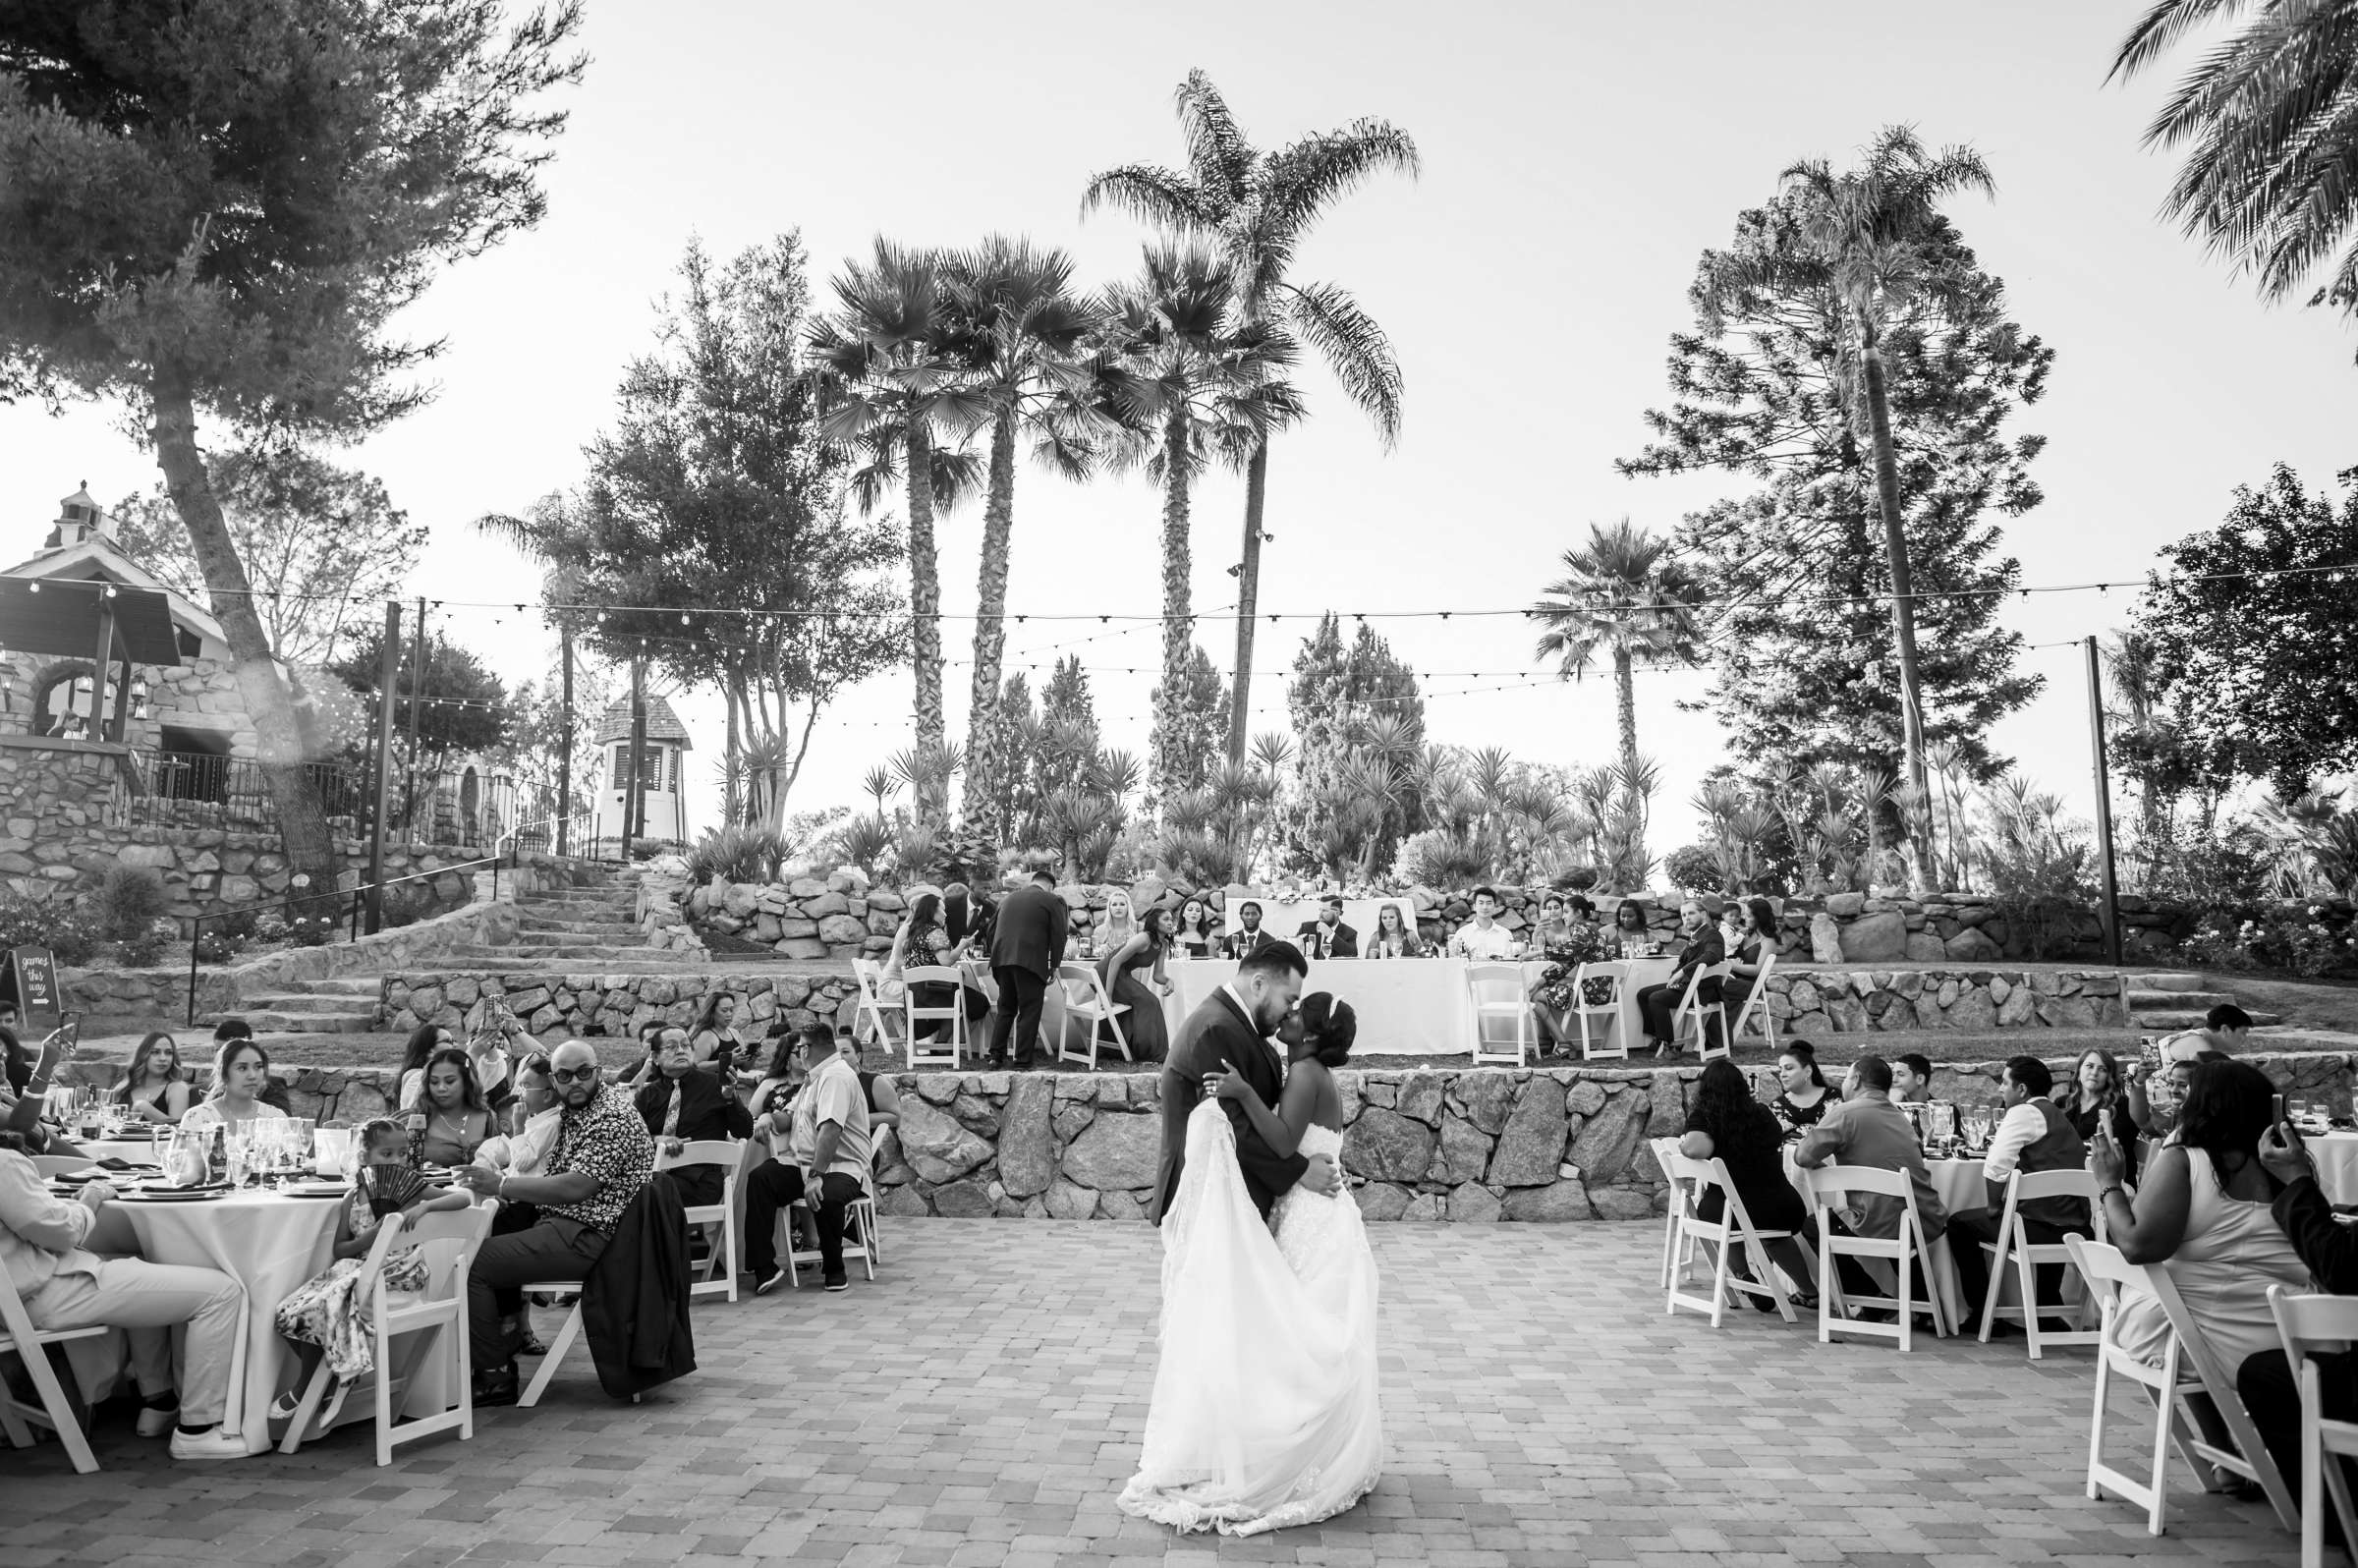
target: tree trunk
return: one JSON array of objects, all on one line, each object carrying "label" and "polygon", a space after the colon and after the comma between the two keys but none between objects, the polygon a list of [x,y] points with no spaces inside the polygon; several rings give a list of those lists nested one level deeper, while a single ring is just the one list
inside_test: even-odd
[{"label": "tree trunk", "polygon": [[940,597],[934,528],[929,436],[922,420],[913,420],[906,433],[908,538],[915,678],[914,718],[918,746],[939,752],[945,738],[939,615]]},{"label": "tree trunk", "polygon": [[1930,819],[1923,715],[1915,631],[1915,610],[1882,358],[1871,333],[1863,331],[1863,370],[1873,442],[1875,475],[1884,532],[1887,572],[1890,579],[1906,777],[1916,794],[1908,809],[1910,874],[1918,891],[1929,888]]},{"label": "tree trunk", "polygon": [[1634,696],[1634,658],[1625,643],[1616,644],[1613,651],[1613,664],[1616,689],[1619,743],[1625,785],[1636,778],[1638,756],[1635,700]]},{"label": "tree trunk", "polygon": [[153,385],[154,421],[151,432],[160,471],[185,530],[235,664],[239,690],[256,733],[259,768],[273,804],[287,860],[298,877],[308,878],[308,886],[290,896],[290,907],[298,914],[331,918],[343,868],[316,788],[304,767],[305,748],[290,693],[272,657],[267,636],[255,611],[251,585],[230,534],[197,445],[192,393],[184,382],[159,371]]},{"label": "tree trunk", "polygon": [[1189,477],[1185,463],[1189,417],[1184,408],[1175,408],[1166,419],[1164,458],[1164,502],[1162,512],[1162,562],[1164,608],[1162,677],[1154,699],[1151,774],[1156,802],[1168,802],[1179,791],[1178,756],[1188,657],[1192,643],[1190,619],[1192,581]]},{"label": "tree trunk", "polygon": [[1011,562],[1012,503],[1016,467],[1016,410],[1010,406],[1000,411],[993,427],[978,584],[978,617],[974,637],[974,667],[970,693],[970,719],[961,815],[971,828],[986,820],[998,796],[1000,755],[1004,747],[1000,714],[1001,671],[1005,641],[1004,616]]},{"label": "tree trunk", "polygon": [[724,824],[734,826],[747,819],[747,770],[740,743],[739,715],[736,678],[732,678],[724,684],[724,704],[726,712],[726,731],[724,760]]},{"label": "tree trunk", "polygon": [[1238,585],[1236,647],[1231,720],[1226,753],[1231,763],[1242,763],[1247,748],[1250,720],[1250,702],[1258,599],[1258,580],[1263,539],[1268,442],[1264,436],[1257,445],[1248,465],[1245,520]]}]

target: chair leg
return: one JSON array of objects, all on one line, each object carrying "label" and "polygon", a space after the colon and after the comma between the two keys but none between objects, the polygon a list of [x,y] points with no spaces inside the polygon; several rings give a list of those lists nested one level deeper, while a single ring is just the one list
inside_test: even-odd
[{"label": "chair leg", "polygon": [[1775,1266],[1768,1256],[1765,1245],[1749,1233],[1746,1238],[1748,1253],[1752,1260],[1757,1280],[1769,1291],[1771,1298],[1785,1323],[1792,1324],[1798,1320]]},{"label": "chair leg", "polygon": [[522,1408],[529,1408],[536,1404],[582,1327],[582,1309],[578,1299],[554,1343],[550,1345],[538,1371],[519,1403]]},{"label": "chair leg", "polygon": [[1714,1255],[1712,1325],[1715,1328],[1722,1326],[1728,1298],[1728,1246],[1724,1233],[1712,1250]]},{"label": "chair leg", "polygon": [[1990,1260],[1978,1338],[1980,1343],[1988,1344],[1991,1340],[2002,1297],[2002,1284],[2011,1250],[2009,1245],[2011,1238],[2010,1228],[2001,1226],[1994,1242],[1995,1250]]},{"label": "chair leg", "polygon": [[394,1445],[393,1426],[395,1417],[391,1402],[394,1373],[389,1336],[384,1333],[381,1318],[374,1331],[376,1366],[374,1400],[376,1463],[381,1468],[391,1464]]},{"label": "chair leg", "polygon": [[[49,1422],[79,1474],[95,1473],[99,1467],[44,1346],[33,1344],[21,1347],[20,1357],[38,1394]],[[5,1405],[8,1395],[0,1388],[0,1405]],[[32,1434],[25,1428],[28,1442]]]},{"label": "chair leg", "polygon": [[2084,1490],[2087,1497],[2093,1500],[2100,1498],[2099,1472],[2103,1467],[2103,1460],[2110,1367],[2107,1350],[2100,1344],[2096,1372],[2087,1468]]},{"label": "chair leg", "polygon": [[2154,1448],[2150,1478],[2151,1495],[2148,1518],[2149,1534],[2158,1537],[2163,1534],[2164,1490],[2168,1452],[2176,1425],[2174,1397],[2165,1392],[2154,1391],[2157,1409]]},{"label": "chair leg", "polygon": [[2037,1298],[2037,1271],[2030,1256],[2026,1237],[2014,1250],[2013,1257],[2016,1267],[2017,1288],[2022,1308],[2023,1324],[2030,1360],[2037,1361],[2044,1357],[2040,1305]]},{"label": "chair leg", "polygon": [[453,1372],[460,1416],[459,1430],[462,1442],[472,1440],[474,1429],[471,1325],[466,1308],[467,1296],[463,1273],[454,1288],[459,1305],[447,1334],[454,1347],[454,1364]]}]

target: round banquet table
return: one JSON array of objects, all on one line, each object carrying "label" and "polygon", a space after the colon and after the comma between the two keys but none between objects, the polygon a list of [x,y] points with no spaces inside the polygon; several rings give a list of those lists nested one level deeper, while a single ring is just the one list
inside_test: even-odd
[{"label": "round banquet table", "polygon": [[109,1205],[103,1217],[126,1217],[140,1256],[153,1262],[216,1268],[239,1280],[246,1293],[241,1339],[232,1372],[225,1425],[245,1437],[250,1454],[269,1448],[268,1406],[291,1372],[292,1349],[274,1328],[276,1306],[288,1293],[326,1267],[332,1256],[340,1201],[289,1197],[267,1191],[248,1191],[201,1203],[124,1202]]},{"label": "round banquet table", "polygon": [[2319,1184],[2330,1202],[2341,1204],[2358,1203],[2358,1133],[2336,1132],[2306,1136],[2304,1142],[2318,1169]]}]

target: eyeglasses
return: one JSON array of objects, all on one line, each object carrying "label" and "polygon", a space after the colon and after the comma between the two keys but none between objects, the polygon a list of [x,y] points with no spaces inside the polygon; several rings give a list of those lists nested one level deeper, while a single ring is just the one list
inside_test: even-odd
[{"label": "eyeglasses", "polygon": [[558,1068],[552,1069],[549,1075],[552,1082],[561,1084],[577,1082],[593,1081],[597,1076],[599,1070],[595,1063],[588,1066],[572,1069]]}]

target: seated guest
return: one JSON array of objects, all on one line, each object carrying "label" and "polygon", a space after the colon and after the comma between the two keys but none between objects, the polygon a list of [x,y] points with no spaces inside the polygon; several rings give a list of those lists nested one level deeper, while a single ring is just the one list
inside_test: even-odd
[{"label": "seated guest", "polygon": [[[550,1079],[551,1063],[547,1052],[534,1050],[524,1057],[515,1072],[516,1098],[510,1112],[510,1132],[487,1140],[475,1152],[474,1163],[495,1173],[531,1176],[541,1172],[560,1126],[561,1107]],[[534,1356],[545,1354],[545,1348],[533,1334],[521,1291],[506,1287],[498,1295],[502,1330],[518,1336],[517,1354]],[[511,1202],[499,1204],[490,1228],[494,1236],[528,1230],[539,1220],[538,1208],[529,1203]]]},{"label": "seated guest", "polygon": [[955,881],[943,890],[943,927],[958,958],[976,958],[987,962],[997,908],[984,896],[977,894],[964,881]]},{"label": "seated guest", "polygon": [[[1754,1097],[1742,1071],[1722,1057],[1707,1064],[1698,1080],[1695,1101],[1684,1126],[1679,1151],[1696,1160],[1720,1158],[1755,1229],[1791,1231],[1796,1236],[1764,1242],[1770,1259],[1795,1283],[1806,1306],[1816,1307],[1813,1267],[1798,1239],[1810,1223],[1809,1209],[1787,1176],[1783,1165],[1781,1129],[1773,1114]],[[1716,1223],[1726,1209],[1725,1196],[1715,1187],[1703,1196],[1696,1216],[1707,1223]],[[1730,1260],[1731,1270],[1749,1276],[1740,1253]]]},{"label": "seated guest", "polygon": [[675,1027],[658,1018],[641,1024],[635,1031],[643,1051],[642,1057],[629,1072],[616,1080],[621,1086],[634,1092],[656,1075],[659,1040],[667,1030]]},{"label": "seated guest", "polygon": [[[1654,1042],[1658,1053],[1669,1048],[1673,1039],[1672,1015],[1699,970],[1723,963],[1727,953],[1719,932],[1700,903],[1690,899],[1680,906],[1681,932],[1688,938],[1668,980],[1639,989],[1637,1000],[1648,1038]],[[1703,980],[1697,989],[1696,999],[1707,1045],[1715,1047],[1721,1035],[1720,980],[1715,977]]]},{"label": "seated guest", "polygon": [[[2263,1166],[2283,1188],[2273,1204],[2273,1217],[2323,1293],[2358,1296],[2358,1229],[2339,1224],[2303,1143],[2290,1127],[2279,1122],[2264,1135],[2256,1150]],[[2302,1413],[2298,1381],[2282,1348],[2263,1348],[2241,1362],[2236,1376],[2239,1395],[2287,1486],[2306,1508],[2311,1501],[2300,1496],[2304,1482],[2300,1434]],[[2328,1422],[2358,1420],[2358,1350],[2312,1354],[2320,1373],[2321,1415]],[[2337,1514],[2330,1510],[2326,1517],[2329,1544],[2340,1539]],[[2345,1479],[2358,1487],[2358,1467],[2342,1458]]]},{"label": "seated guest", "polygon": [[1358,931],[1343,921],[1344,901],[1339,895],[1330,895],[1322,899],[1319,919],[1301,924],[1295,944],[1311,959],[1358,957]]},{"label": "seated guest", "polygon": [[1448,946],[1450,956],[1479,960],[1506,960],[1515,957],[1519,943],[1497,919],[1502,904],[1493,889],[1484,886],[1475,889],[1472,898],[1473,918],[1451,937]]},{"label": "seated guest", "polygon": [[1829,1110],[1840,1102],[1820,1069],[1812,1042],[1802,1039],[1789,1040],[1780,1054],[1777,1066],[1781,1089],[1769,1108],[1790,1139],[1807,1129],[1816,1126]]},{"label": "seated guest", "polygon": [[181,1122],[184,1127],[221,1126],[233,1129],[257,1121],[285,1120],[288,1113],[263,1099],[260,1092],[269,1082],[269,1058],[259,1043],[250,1037],[225,1042],[217,1053],[211,1096],[188,1109]]},{"label": "seated guest", "polygon": [[[1980,1313],[1989,1281],[1989,1260],[1981,1244],[1996,1240],[2008,1182],[2013,1174],[2084,1169],[2088,1147],[2050,1097],[2052,1074],[2043,1060],[2019,1054],[2003,1064],[2000,1085],[2005,1109],[1984,1156],[1988,1207],[1960,1211],[1949,1219],[1947,1239],[1967,1317]],[[2032,1245],[2059,1245],[2066,1234],[2093,1235],[2087,1203],[2075,1197],[2026,1201],[2016,1209]],[[2037,1289],[2042,1307],[2059,1303],[2063,1271],[2061,1264],[2042,1264],[2037,1271]],[[1993,1333],[2011,1326],[1999,1323]]]},{"label": "seated guest", "polygon": [[428,1024],[420,1026],[407,1038],[398,1078],[400,1106],[405,1110],[420,1103],[424,1096],[424,1071],[427,1060],[438,1050],[457,1048],[456,1035],[446,1027]]},{"label": "seated guest", "polygon": [[488,1237],[477,1252],[469,1282],[470,1345],[476,1372],[476,1404],[510,1405],[518,1399],[514,1337],[501,1329],[499,1292],[535,1282],[585,1279],[601,1255],[617,1221],[651,1179],[654,1152],[645,1125],[618,1087],[602,1084],[593,1049],[580,1040],[568,1040],[552,1053],[550,1078],[562,1106],[556,1140],[539,1176],[505,1174],[471,1164],[456,1179],[476,1192],[536,1205],[541,1217],[530,1230]]},{"label": "seated guest", "polygon": [[900,1119],[900,1104],[892,1077],[860,1068],[861,1052],[857,1042],[847,1032],[836,1036],[837,1050],[854,1069],[869,1112],[871,1138],[871,1168],[880,1168],[886,1162],[887,1137],[896,1138]]},{"label": "seated guest", "polygon": [[[2296,1292],[2307,1290],[2308,1270],[2270,1212],[2275,1184],[2259,1159],[2259,1140],[2270,1127],[2274,1087],[2264,1073],[2246,1063],[2216,1061],[2195,1064],[2176,1132],[2151,1160],[2133,1204],[2124,1189],[2125,1161],[2104,1127],[2090,1156],[2112,1242],[2131,1263],[2160,1263],[2165,1268],[2195,1321],[2224,1364],[2235,1366],[2280,1342],[2266,1291],[2274,1282]],[[2159,1365],[2170,1330],[2159,1299],[2124,1286],[2116,1337],[2132,1355]]]},{"label": "seated guest", "polygon": [[[698,1065],[686,1031],[672,1027],[659,1037],[657,1077],[639,1090],[634,1101],[646,1129],[666,1155],[677,1155],[688,1142],[749,1138],[753,1126],[734,1081],[721,1079],[711,1068]],[[728,1173],[717,1165],[699,1165],[670,1171],[682,1204],[690,1207],[719,1203]]]},{"label": "seated guest", "polygon": [[75,1048],[62,1028],[45,1036],[37,1050],[26,1051],[21,1073],[13,1060],[9,1084],[0,1090],[0,1128],[19,1136],[29,1154],[77,1155],[83,1151],[43,1123],[48,1092],[61,1069],[72,1060]]},{"label": "seated guest", "polygon": [[1378,907],[1376,929],[1362,956],[1386,959],[1419,958],[1426,956],[1426,950],[1413,919],[1413,909],[1403,901],[1385,901]]},{"label": "seated guest", "polygon": [[1217,949],[1217,940],[1212,934],[1214,923],[1207,904],[1202,898],[1192,897],[1185,900],[1181,908],[1175,950],[1189,959],[1204,959],[1211,957]]},{"label": "seated guest", "polygon": [[[253,1039],[254,1036],[249,1021],[242,1017],[229,1017],[220,1021],[213,1030],[212,1038],[217,1058],[221,1047],[233,1041]],[[287,1086],[274,1079],[266,1078],[257,1098],[291,1117],[293,1112]]]},{"label": "seated guest", "polygon": [[1723,939],[1732,968],[1721,988],[1721,1004],[1726,1018],[1733,1022],[1742,1012],[1763,970],[1781,950],[1776,911],[1767,898],[1754,897],[1739,904],[1731,902],[1724,913]]},{"label": "seated guest", "polygon": [[1227,935],[1221,945],[1222,956],[1242,961],[1278,940],[1273,934],[1262,929],[1263,908],[1256,900],[1243,900],[1238,907],[1239,929]]},{"label": "seated guest", "polygon": [[434,1050],[423,1071],[423,1097],[410,1107],[405,1124],[412,1140],[412,1156],[415,1163],[454,1167],[468,1163],[496,1130],[494,1115],[487,1107],[469,1055],[453,1046]]},{"label": "seated guest", "polygon": [[1930,1059],[1921,1053],[1909,1052],[1892,1060],[1893,1081],[1892,1100],[1896,1104],[1927,1104],[1933,1100],[1932,1077],[1933,1071]]},{"label": "seated guest", "polygon": [[[94,1256],[83,1245],[114,1191],[104,1180],[87,1183],[74,1201],[53,1198],[19,1136],[0,1132],[0,1261],[35,1328],[60,1330],[95,1326],[127,1328],[136,1380],[144,1404],[137,1421],[140,1436],[171,1434],[170,1453],[178,1460],[214,1460],[246,1457],[246,1440],[221,1427],[242,1326],[245,1293],[238,1280],[219,1270]],[[174,1397],[172,1328],[186,1324],[182,1381]]]},{"label": "seated guest", "polygon": [[[1906,1116],[1890,1103],[1891,1069],[1881,1057],[1865,1054],[1853,1063],[1846,1078],[1844,1098],[1804,1134],[1793,1155],[1796,1164],[1807,1170],[1830,1163],[1907,1172],[1927,1247],[1938,1242],[1947,1222],[1946,1211],[1933,1184],[1917,1138]],[[1901,1200],[1883,1195],[1856,1195],[1857,1223],[1836,1217],[1835,1231],[1873,1239],[1897,1238],[1905,1208]],[[1853,1295],[1885,1295],[1852,1257],[1840,1258],[1842,1288]],[[1919,1302],[1931,1300],[1920,1277],[1914,1295]]]},{"label": "seated guest", "polygon": [[140,1121],[153,1125],[176,1125],[193,1102],[193,1091],[179,1060],[176,1042],[170,1034],[161,1031],[147,1034],[134,1050],[124,1082],[112,1096]]},{"label": "seated guest", "polygon": [[733,1080],[749,1054],[747,1046],[735,1026],[740,1009],[738,996],[726,990],[714,990],[704,999],[687,1033],[696,1065],[712,1069],[722,1080]]},{"label": "seated guest", "polygon": [[[2211,1046],[2209,1036],[2196,1030],[2162,1040],[2158,1048],[2168,1097],[2182,1106],[2196,1066],[2207,1061],[2224,1061],[2230,1059]],[[2128,1066],[2125,1097],[2131,1118],[2142,1132],[2158,1140],[2166,1137],[2176,1126],[2183,1109],[2166,1109],[2156,1105],[2148,1089],[2146,1064],[2141,1059]]]},{"label": "seated guest", "polygon": [[2057,1087],[2053,1101],[2085,1144],[2094,1142],[2100,1122],[2109,1124],[2115,1144],[2121,1148],[2127,1162],[2126,1180],[2133,1185],[2137,1173],[2138,1127],[2128,1105],[2120,1066],[2110,1051],[2092,1046],[2080,1056],[2070,1080]]},{"label": "seated guest", "polygon": [[833,1034],[825,1024],[814,1023],[803,1030],[802,1046],[810,1080],[789,1105],[769,1111],[762,1130],[785,1158],[774,1157],[756,1167],[747,1180],[746,1254],[758,1296],[770,1293],[788,1277],[776,1259],[776,1216],[792,1203],[808,1200],[814,1206],[825,1289],[838,1292],[849,1288],[842,1248],[848,1204],[865,1195],[870,1150],[870,1115],[854,1069],[838,1050]]},{"label": "seated guest", "polygon": [[2218,1003],[2207,1011],[2201,1036],[2210,1049],[2231,1056],[2245,1049],[2249,1044],[2249,1034],[2255,1023],[2246,1011],[2233,1003]]}]

